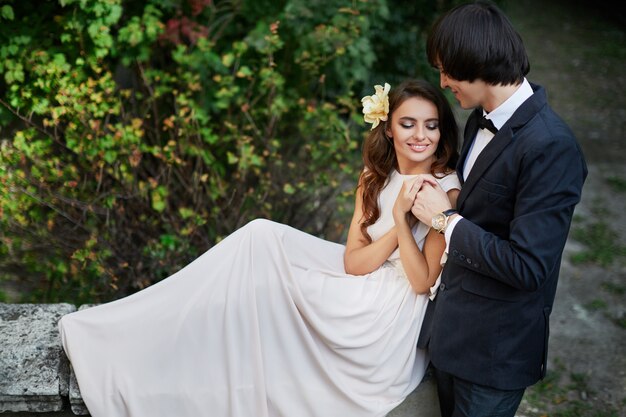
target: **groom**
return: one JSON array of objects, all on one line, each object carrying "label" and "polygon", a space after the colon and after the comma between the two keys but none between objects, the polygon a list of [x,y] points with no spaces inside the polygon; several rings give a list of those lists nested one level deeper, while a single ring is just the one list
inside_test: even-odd
[{"label": "groom", "polygon": [[544,377],[546,370],[549,321],[556,289],[561,259],[575,205],[579,202],[587,170],[581,151],[571,131],[548,105],[544,89],[525,80],[530,66],[522,40],[502,11],[491,2],[478,2],[455,7],[436,22],[428,38],[427,49],[429,62],[439,70],[441,87],[450,89],[462,108],[475,108],[466,124],[463,145],[457,171],[463,185],[454,211],[441,188],[426,185],[418,194],[412,210],[415,216],[445,235],[448,256],[437,295],[420,337],[420,345],[429,349],[437,383],[442,417],[514,416],[526,388]]}]

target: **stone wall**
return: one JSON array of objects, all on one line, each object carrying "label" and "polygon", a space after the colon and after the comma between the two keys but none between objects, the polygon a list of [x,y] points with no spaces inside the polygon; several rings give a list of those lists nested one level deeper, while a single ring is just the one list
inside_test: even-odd
[{"label": "stone wall", "polygon": [[75,306],[68,304],[0,304],[0,412],[25,412],[52,413],[70,410],[75,414],[82,415],[88,414],[82,400],[68,360],[61,346],[57,323],[62,316],[76,310]]},{"label": "stone wall", "polygon": [[[62,348],[57,323],[63,315],[76,311],[76,307],[69,304],[12,304],[0,303],[0,417],[71,417],[77,415],[89,415],[83,402],[69,362]],[[387,416],[389,417],[439,417],[436,389],[433,380],[427,377],[405,402]]]}]

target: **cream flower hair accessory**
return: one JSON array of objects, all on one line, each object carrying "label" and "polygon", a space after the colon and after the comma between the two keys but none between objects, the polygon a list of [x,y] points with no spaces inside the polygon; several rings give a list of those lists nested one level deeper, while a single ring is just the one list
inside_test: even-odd
[{"label": "cream flower hair accessory", "polygon": [[375,85],[375,94],[371,96],[366,96],[362,98],[364,120],[368,123],[372,123],[371,131],[372,130],[377,127],[380,121],[386,121],[389,113],[389,103],[388,94],[390,90],[390,85],[386,82],[383,87],[379,85]]}]

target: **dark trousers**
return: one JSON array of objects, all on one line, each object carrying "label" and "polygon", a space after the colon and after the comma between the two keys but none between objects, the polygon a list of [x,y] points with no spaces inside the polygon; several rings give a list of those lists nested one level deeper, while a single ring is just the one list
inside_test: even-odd
[{"label": "dark trousers", "polygon": [[442,417],[514,417],[523,396],[525,389],[517,390],[501,390],[476,384],[459,378],[450,374],[434,368],[434,375],[436,379],[441,412]]}]

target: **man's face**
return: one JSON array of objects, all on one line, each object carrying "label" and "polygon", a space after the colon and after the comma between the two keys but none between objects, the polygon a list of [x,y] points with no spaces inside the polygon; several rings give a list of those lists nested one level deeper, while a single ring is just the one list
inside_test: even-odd
[{"label": "man's face", "polygon": [[451,90],[459,104],[464,109],[471,109],[480,106],[484,106],[488,88],[487,84],[482,80],[478,79],[471,82],[467,81],[459,81],[446,74],[439,65],[438,69],[440,74],[440,85],[442,89],[448,88]]}]

